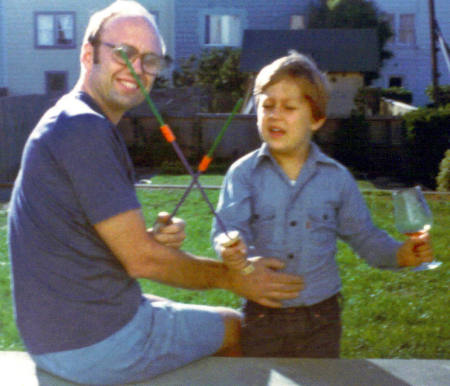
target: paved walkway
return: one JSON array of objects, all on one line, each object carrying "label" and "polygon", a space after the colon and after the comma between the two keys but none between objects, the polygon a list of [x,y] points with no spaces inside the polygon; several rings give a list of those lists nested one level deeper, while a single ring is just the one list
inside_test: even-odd
[{"label": "paved walkway", "polygon": [[[210,357],[201,360],[147,382],[135,384],[137,386],[261,386],[290,386],[294,385],[311,386],[439,386],[450,385],[450,360],[427,360],[351,359],[334,360],[330,359],[292,359],[282,358],[278,359],[260,358],[227,358]],[[26,353],[20,352],[0,352],[0,384],[7,386],[70,386],[75,384],[54,377],[40,371],[37,378],[34,365]]]}]

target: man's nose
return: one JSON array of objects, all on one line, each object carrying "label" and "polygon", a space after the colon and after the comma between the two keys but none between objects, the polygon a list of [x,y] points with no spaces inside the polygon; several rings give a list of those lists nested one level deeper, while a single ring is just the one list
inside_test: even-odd
[{"label": "man's nose", "polygon": [[137,56],[131,60],[132,65],[135,72],[140,75],[144,73],[141,57],[139,56]]}]

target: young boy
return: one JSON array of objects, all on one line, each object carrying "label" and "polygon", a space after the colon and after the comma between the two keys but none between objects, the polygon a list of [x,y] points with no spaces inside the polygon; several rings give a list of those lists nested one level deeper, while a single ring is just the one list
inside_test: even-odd
[{"label": "young boy", "polygon": [[283,308],[270,308],[248,300],[243,307],[245,318],[242,333],[242,349],[245,356],[293,357],[339,357],[341,328],[339,298],[341,283],[335,258],[337,236],[345,241],[372,266],[383,268],[416,265],[433,259],[428,235],[410,239],[401,244],[373,225],[369,212],[352,176],[346,168],[321,152],[317,145],[312,142],[312,135],[325,123],[328,94],[328,86],[326,78],[311,60],[295,51],[281,58],[263,68],[255,79],[254,94],[257,110],[257,126],[263,142],[261,147],[238,160],[231,166],[224,179],[217,210],[227,229],[240,232],[240,241],[231,245],[223,242],[226,238],[213,222],[212,236],[216,250],[231,269],[238,269],[252,280],[252,261],[260,256],[278,258],[285,263],[283,271],[303,275],[304,289],[296,299],[283,302]]}]

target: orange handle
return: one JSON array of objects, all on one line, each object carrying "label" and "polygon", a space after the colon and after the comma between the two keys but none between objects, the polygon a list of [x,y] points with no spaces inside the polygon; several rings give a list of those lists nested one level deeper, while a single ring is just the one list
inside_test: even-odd
[{"label": "orange handle", "polygon": [[207,155],[205,155],[202,159],[198,167],[198,171],[202,173],[207,170],[207,169],[209,165],[212,160],[212,158]]},{"label": "orange handle", "polygon": [[171,129],[167,124],[160,126],[160,129],[163,135],[168,142],[171,143],[176,140],[176,138]]}]

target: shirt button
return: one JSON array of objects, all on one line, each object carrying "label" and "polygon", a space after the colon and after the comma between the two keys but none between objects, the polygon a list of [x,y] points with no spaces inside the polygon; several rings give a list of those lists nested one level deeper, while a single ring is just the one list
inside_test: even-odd
[{"label": "shirt button", "polygon": [[290,227],[291,226],[293,227],[297,225],[297,222],[295,221],[291,221],[290,223]]},{"label": "shirt button", "polygon": [[293,259],[294,258],[294,254],[293,253],[289,253],[291,254],[287,254],[289,255],[287,256],[289,259]]}]

